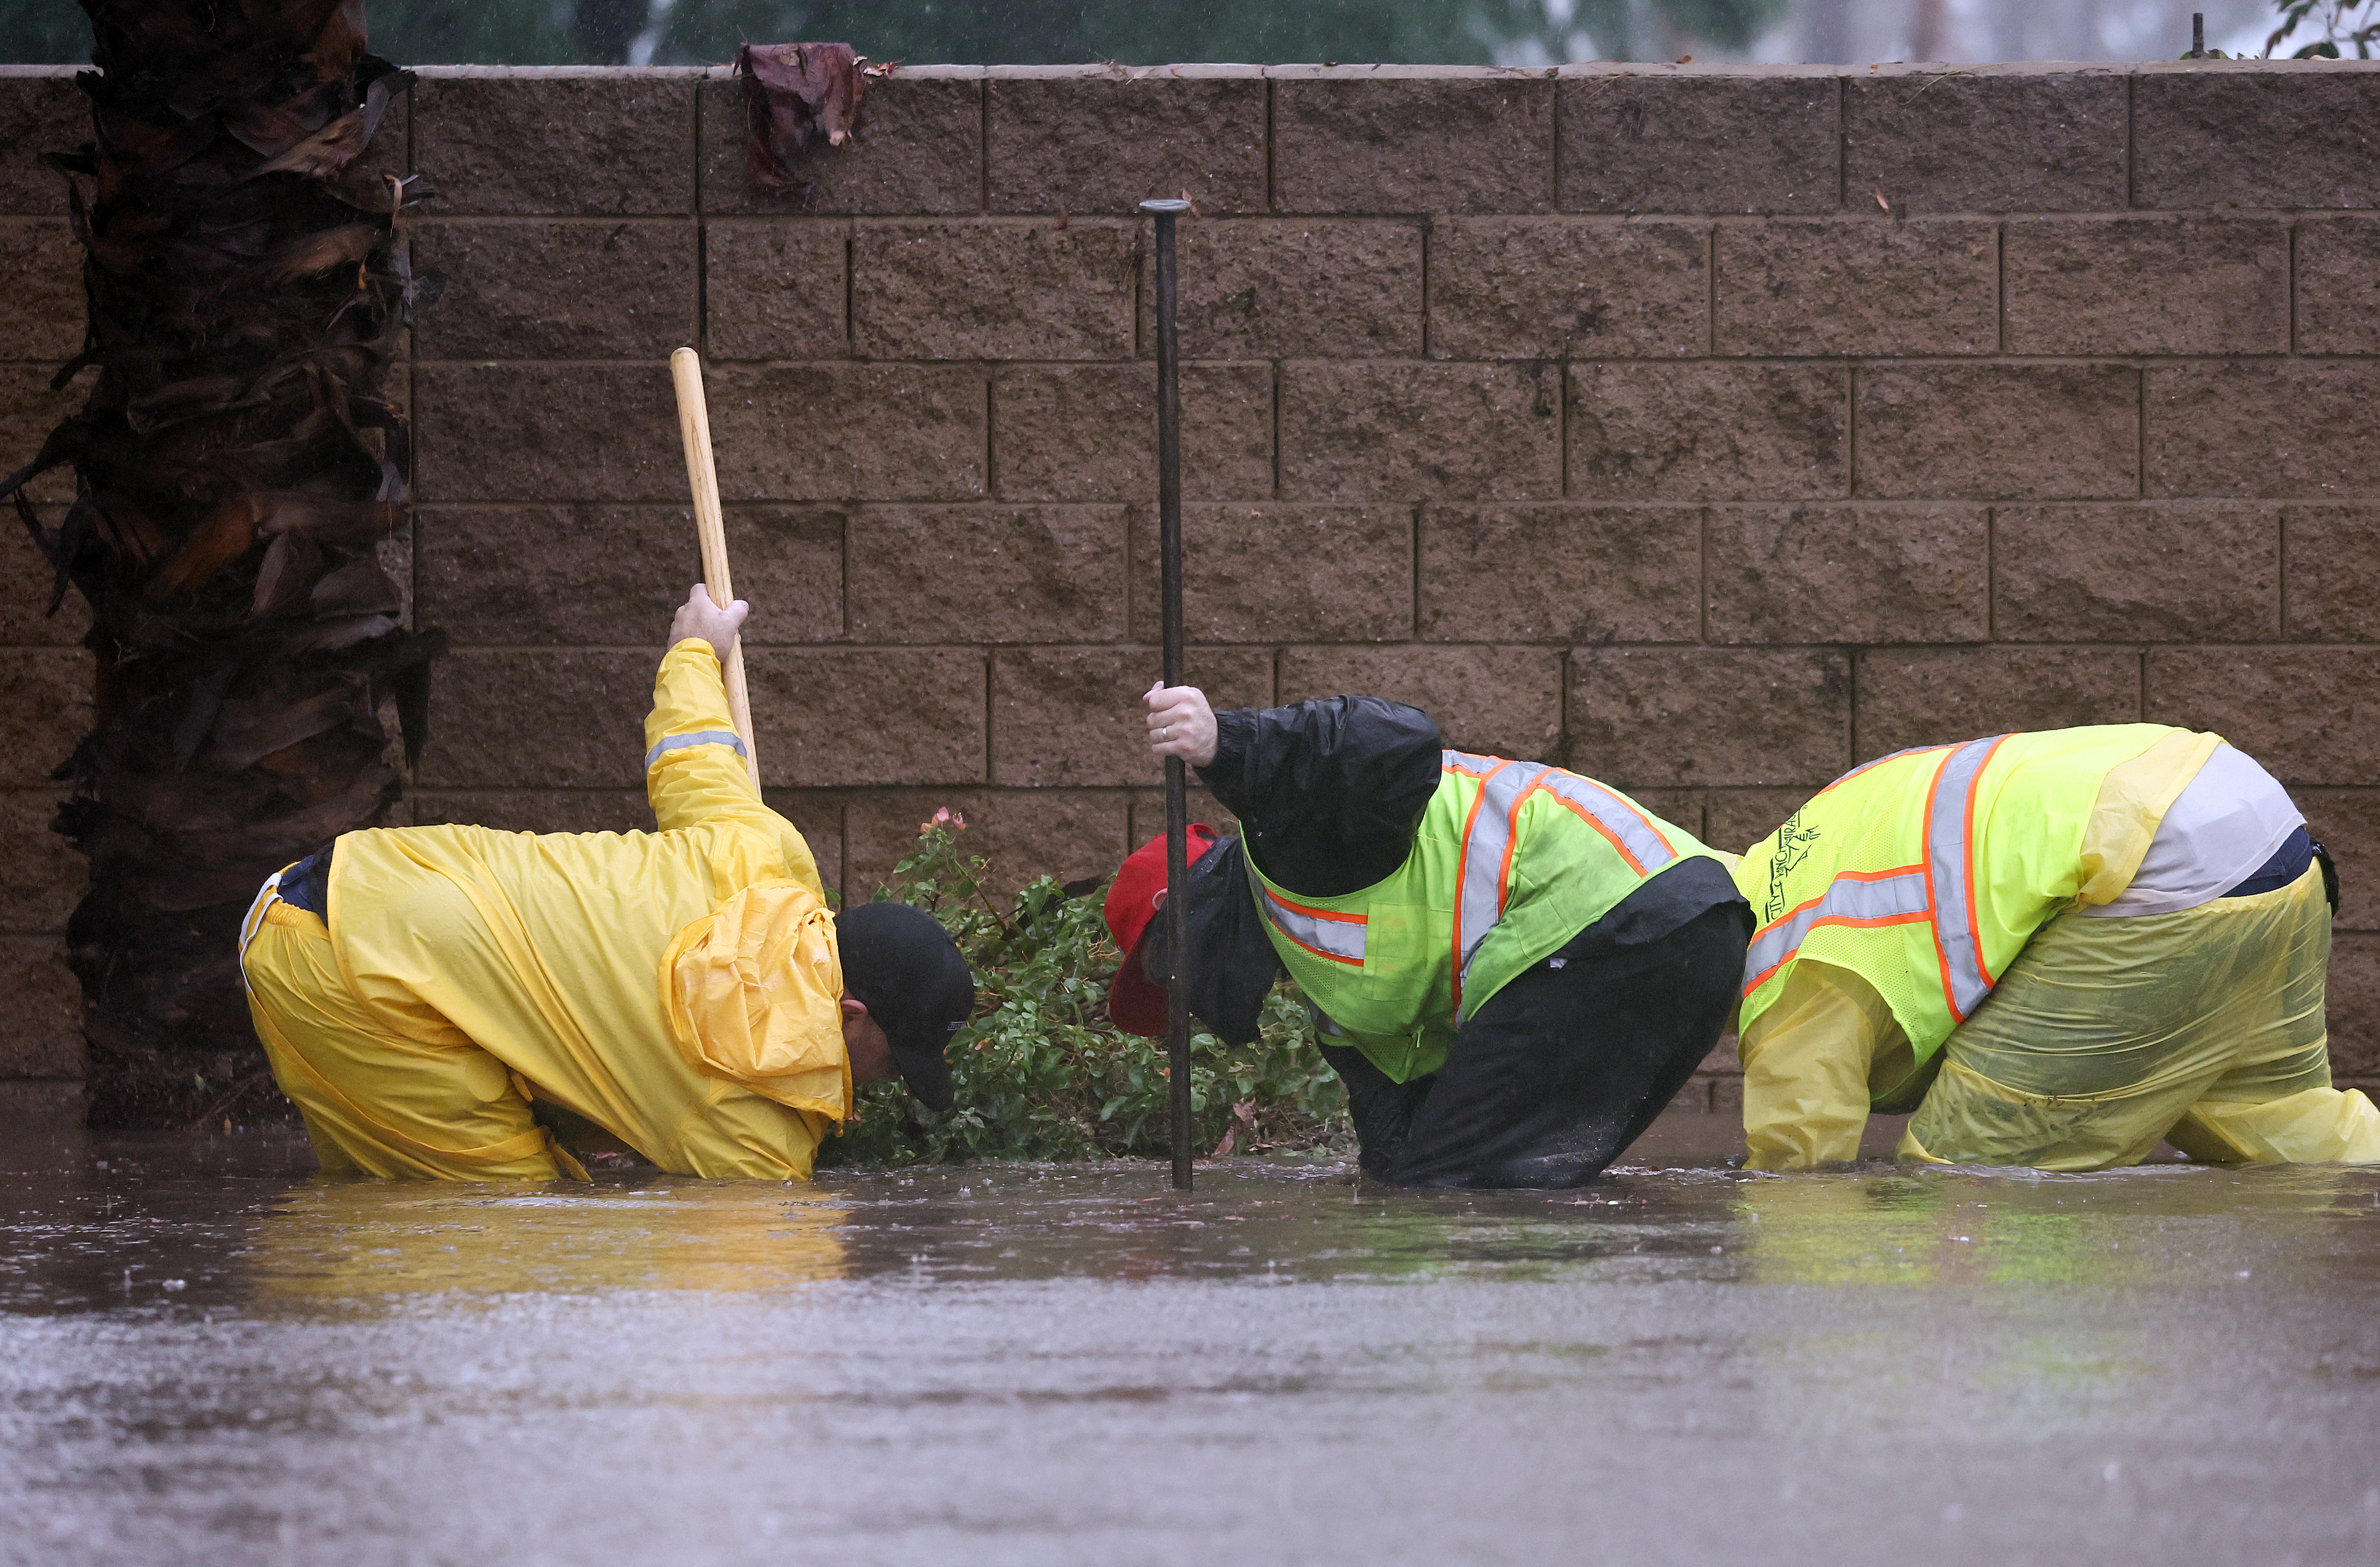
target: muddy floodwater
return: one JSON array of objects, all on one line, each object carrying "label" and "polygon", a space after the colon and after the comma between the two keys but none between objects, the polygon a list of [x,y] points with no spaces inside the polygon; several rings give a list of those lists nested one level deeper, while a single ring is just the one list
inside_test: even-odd
[{"label": "muddy floodwater", "polygon": [[509,1188],[322,1183],[287,1141],[75,1137],[8,1151],[0,1266],[0,1561],[36,1563],[2380,1563],[2380,1172],[2164,1166],[2095,1176],[1892,1169],[1783,1178],[1648,1158],[1572,1195],[1407,1194],[1359,1184],[1346,1164],[1223,1160],[1178,1198],[1154,1166],[963,1168],[776,1185],[614,1175],[589,1186]]}]

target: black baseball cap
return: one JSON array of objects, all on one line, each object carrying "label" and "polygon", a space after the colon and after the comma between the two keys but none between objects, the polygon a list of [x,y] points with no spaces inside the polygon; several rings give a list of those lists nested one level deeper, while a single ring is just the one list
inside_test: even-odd
[{"label": "black baseball cap", "polygon": [[939,921],[921,909],[885,900],[845,907],[837,916],[837,942],[846,994],[859,1001],[889,1039],[893,1062],[912,1094],[930,1110],[948,1111],[954,1096],[945,1048],[972,1014],[976,988],[965,960]]}]

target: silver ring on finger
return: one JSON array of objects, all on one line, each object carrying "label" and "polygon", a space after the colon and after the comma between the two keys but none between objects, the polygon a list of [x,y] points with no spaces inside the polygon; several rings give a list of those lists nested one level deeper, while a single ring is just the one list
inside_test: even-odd
[{"label": "silver ring on finger", "polygon": [[1159,736],[1161,744],[1170,740],[1170,725],[1160,726]]}]

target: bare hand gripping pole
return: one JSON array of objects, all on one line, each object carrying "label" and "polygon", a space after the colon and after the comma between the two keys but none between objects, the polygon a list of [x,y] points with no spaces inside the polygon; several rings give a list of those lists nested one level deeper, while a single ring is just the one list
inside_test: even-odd
[{"label": "bare hand gripping pole", "polygon": [[[679,347],[671,358],[686,464],[700,546],[706,589],[714,602],[723,607],[734,600],[699,356],[690,347]],[[760,782],[753,734],[747,685],[739,637],[731,646],[722,671],[732,721],[745,746],[749,774],[757,789]]]},{"label": "bare hand gripping pole", "polygon": [[[1139,206],[1155,218],[1160,535],[1163,682],[1168,687],[1182,686],[1184,677],[1177,307],[1176,222],[1191,206],[1184,200],[1149,200]],[[1185,766],[1182,757],[1169,756],[1165,761],[1167,897],[1164,909],[1170,975],[1168,1031],[1172,1169],[1172,1186],[1184,1192],[1192,1188],[1191,1095],[1187,994],[1188,941],[1182,891],[1187,882]]]}]

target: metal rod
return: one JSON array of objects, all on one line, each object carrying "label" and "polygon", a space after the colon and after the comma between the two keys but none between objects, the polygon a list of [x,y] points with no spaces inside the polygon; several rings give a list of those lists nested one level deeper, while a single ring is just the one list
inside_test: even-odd
[{"label": "metal rod", "polygon": [[2192,35],[2191,58],[2204,58],[2204,12],[2192,13]]},{"label": "metal rod", "polygon": [[[1160,537],[1163,682],[1169,687],[1181,686],[1184,679],[1176,255],[1176,222],[1191,204],[1182,200],[1151,200],[1139,205],[1155,219],[1155,252]],[[1186,769],[1181,757],[1166,758],[1167,897],[1164,911],[1169,964],[1167,1053],[1169,1063],[1172,1183],[1175,1190],[1189,1191],[1193,1183],[1191,1136],[1192,1097],[1187,1001],[1188,938],[1182,891],[1187,882]]]}]

